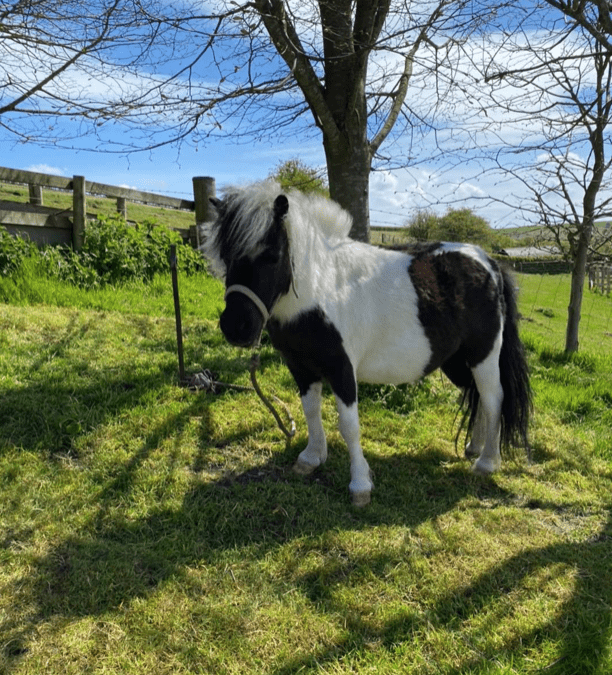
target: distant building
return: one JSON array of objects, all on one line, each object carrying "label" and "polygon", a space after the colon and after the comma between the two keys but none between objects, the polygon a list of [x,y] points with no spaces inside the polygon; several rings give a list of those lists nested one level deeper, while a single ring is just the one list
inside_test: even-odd
[{"label": "distant building", "polygon": [[499,251],[499,255],[505,255],[510,257],[523,258],[539,258],[543,257],[556,256],[560,255],[559,249],[555,246],[528,246],[524,247],[505,248]]}]

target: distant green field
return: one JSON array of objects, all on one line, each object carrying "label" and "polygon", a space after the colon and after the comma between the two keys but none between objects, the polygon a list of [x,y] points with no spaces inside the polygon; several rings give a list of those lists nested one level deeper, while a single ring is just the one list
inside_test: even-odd
[{"label": "distant green field", "polygon": [[[536,336],[551,349],[563,350],[565,342],[565,333],[570,290],[570,275],[516,275],[521,309],[523,317],[523,330],[530,335]],[[612,299],[591,291],[585,286],[581,315],[580,332],[580,349],[591,353],[612,354]]]},{"label": "distant green field", "polygon": [[[127,207],[127,218],[132,221],[141,223],[150,220],[175,228],[186,229],[195,224],[195,216],[192,212],[169,209],[128,202]],[[46,207],[72,210],[72,193],[49,189],[44,189],[43,194],[43,202]],[[116,199],[89,196],[87,200],[87,213],[94,215],[111,215],[116,213]],[[0,201],[4,200],[25,203],[29,202],[29,193],[27,187],[0,183]]]}]

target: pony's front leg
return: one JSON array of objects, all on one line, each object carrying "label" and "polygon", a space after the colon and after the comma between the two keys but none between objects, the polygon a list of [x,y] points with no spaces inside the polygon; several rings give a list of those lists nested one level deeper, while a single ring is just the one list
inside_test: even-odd
[{"label": "pony's front leg", "polygon": [[339,417],[339,429],[347,445],[350,457],[350,464],[351,480],[349,486],[353,504],[358,507],[362,507],[368,504],[373,486],[370,469],[364,456],[360,441],[360,433],[357,400],[347,406],[336,394],[336,400]]},{"label": "pony's front leg", "polygon": [[308,443],[306,448],[300,453],[296,462],[293,467],[295,472],[301,475],[308,475],[327,460],[327,444],[321,416],[322,382],[313,382],[301,399],[308,430]]}]

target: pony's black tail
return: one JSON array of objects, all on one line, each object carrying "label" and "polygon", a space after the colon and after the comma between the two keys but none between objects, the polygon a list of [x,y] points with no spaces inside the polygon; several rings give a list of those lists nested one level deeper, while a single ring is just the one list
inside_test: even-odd
[{"label": "pony's black tail", "polygon": [[515,282],[510,272],[506,269],[501,268],[501,277],[503,284],[503,296],[505,304],[505,317],[503,333],[503,342],[499,360],[500,377],[503,391],[501,441],[502,447],[517,446],[522,446],[529,452],[528,437],[528,427],[532,404],[532,394],[529,379],[529,373],[523,345],[519,338],[518,327],[519,316],[516,299]]}]

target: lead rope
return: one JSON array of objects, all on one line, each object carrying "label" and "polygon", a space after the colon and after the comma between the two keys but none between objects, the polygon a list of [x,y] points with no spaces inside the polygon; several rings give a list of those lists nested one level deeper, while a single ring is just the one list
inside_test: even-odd
[{"label": "lead rope", "polygon": [[[170,264],[172,275],[173,289],[177,335],[177,343],[179,363],[179,379],[181,384],[193,391],[208,391],[215,393],[216,386],[242,391],[255,391],[274,417],[280,430],[290,439],[296,434],[296,427],[294,419],[285,403],[273,394],[272,398],[284,409],[290,425],[289,429],[285,426],[276,410],[268,398],[264,395],[257,381],[256,372],[260,365],[259,351],[261,346],[261,333],[258,339],[250,363],[250,376],[253,387],[225,383],[215,380],[210,370],[205,369],[189,378],[185,376],[183,361],[182,336],[177,274],[176,245],[171,245],[170,250]],[[268,310],[260,299],[247,287],[240,285],[233,285],[226,290],[225,297],[231,292],[241,292],[252,300],[264,317],[264,326],[269,318]]]},{"label": "lead rope", "polygon": [[215,380],[210,370],[205,369],[189,378],[184,383],[191,391],[202,391],[215,393],[216,387],[220,387],[232,389],[240,391],[255,391],[265,405],[273,415],[279,428],[289,440],[296,434],[296,427],[294,419],[285,403],[273,394],[272,397],[276,403],[283,407],[289,423],[289,429],[287,429],[280,416],[269,399],[262,391],[257,381],[256,372],[260,365],[259,344],[256,351],[252,352],[249,371],[251,380],[253,387],[226,383]]},{"label": "lead rope", "polygon": [[274,417],[280,430],[284,433],[289,440],[296,434],[296,427],[295,422],[287,406],[277,397],[272,395],[276,402],[283,406],[290,424],[289,431],[285,426],[273,405],[263,393],[258,384],[256,377],[256,372],[260,365],[260,358],[259,351],[257,350],[251,355],[250,372],[251,381],[254,389],[262,401],[270,411]]}]

